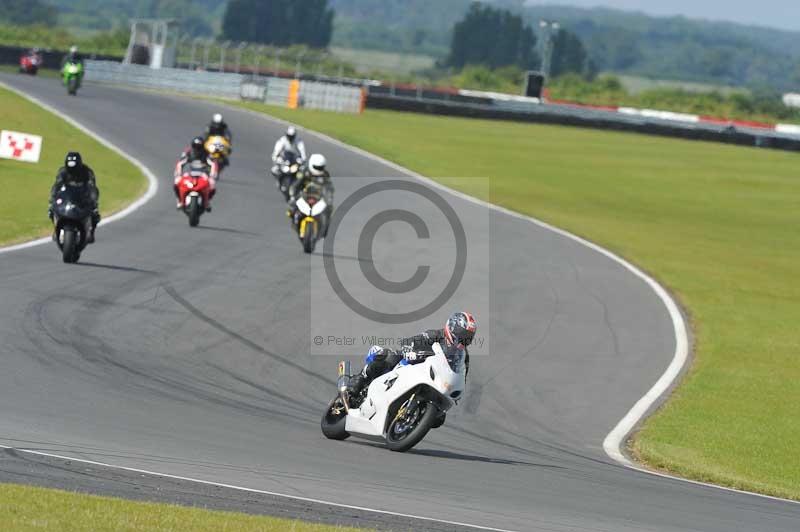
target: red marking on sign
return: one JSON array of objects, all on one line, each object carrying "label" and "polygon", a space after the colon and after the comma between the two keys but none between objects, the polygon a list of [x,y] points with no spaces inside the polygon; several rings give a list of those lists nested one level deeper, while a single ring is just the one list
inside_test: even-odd
[{"label": "red marking on sign", "polygon": [[24,144],[23,147],[17,147],[17,140],[11,135],[8,136],[9,142],[9,146],[13,149],[12,154],[12,158],[19,158],[24,152],[29,151],[33,149],[34,145],[27,137],[23,139]]}]

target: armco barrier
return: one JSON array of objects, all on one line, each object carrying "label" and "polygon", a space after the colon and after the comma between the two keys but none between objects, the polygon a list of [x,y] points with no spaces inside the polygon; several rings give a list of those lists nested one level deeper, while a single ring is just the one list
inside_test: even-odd
[{"label": "armco barrier", "polygon": [[626,114],[604,110],[557,105],[531,105],[511,101],[487,103],[470,103],[391,96],[384,94],[376,94],[370,89],[367,99],[367,107],[373,108],[456,116],[577,126],[622,131],[627,131],[695,140],[704,140],[743,145],[796,151],[800,151],[800,138],[795,137],[772,130],[749,129],[709,123],[684,122],[639,114]]},{"label": "armco barrier", "polygon": [[120,84],[131,86],[229,98],[239,98],[244,75],[236,74],[207,72],[167,68],[153,69],[147,66],[126,64],[108,61],[91,61],[86,61],[86,69],[85,80],[90,81]]}]

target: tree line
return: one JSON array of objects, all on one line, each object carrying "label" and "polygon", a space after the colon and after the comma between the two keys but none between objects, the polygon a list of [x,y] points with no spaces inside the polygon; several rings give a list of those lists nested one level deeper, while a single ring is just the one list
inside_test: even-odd
[{"label": "tree line", "polygon": [[451,68],[461,69],[468,65],[482,65],[493,69],[513,65],[523,69],[540,68],[544,59],[543,54],[550,54],[550,76],[558,76],[569,73],[575,73],[593,78],[595,68],[580,37],[563,28],[559,28],[551,35],[547,35],[547,42],[541,40],[537,51],[537,37],[530,25],[525,23],[522,17],[507,10],[497,8],[478,2],[473,2],[464,18],[456,23],[453,29],[449,54],[443,64]]}]

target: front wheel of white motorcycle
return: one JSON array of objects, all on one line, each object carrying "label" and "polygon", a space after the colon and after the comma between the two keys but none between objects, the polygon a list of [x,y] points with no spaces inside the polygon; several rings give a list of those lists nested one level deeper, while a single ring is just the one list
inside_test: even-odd
[{"label": "front wheel of white motorcycle", "polygon": [[415,401],[413,395],[400,406],[388,428],[386,436],[387,445],[390,450],[398,452],[406,452],[422,440],[432,427],[437,418],[438,410],[436,406],[426,401]]},{"label": "front wheel of white motorcycle", "polygon": [[341,440],[347,439],[350,435],[345,429],[346,419],[346,411],[341,399],[338,395],[329,404],[321,421],[321,429],[323,433],[328,439]]}]

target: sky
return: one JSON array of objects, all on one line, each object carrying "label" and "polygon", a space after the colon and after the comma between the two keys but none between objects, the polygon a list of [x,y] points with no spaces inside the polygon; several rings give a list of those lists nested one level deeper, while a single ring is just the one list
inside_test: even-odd
[{"label": "sky", "polygon": [[684,15],[691,18],[702,18],[727,21],[792,30],[800,30],[800,0],[628,0],[527,0],[527,4],[556,4],[580,7],[607,7],[620,9],[641,11],[653,15]]}]

